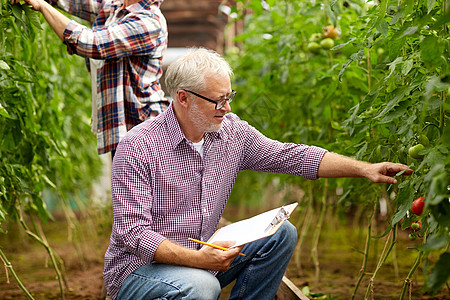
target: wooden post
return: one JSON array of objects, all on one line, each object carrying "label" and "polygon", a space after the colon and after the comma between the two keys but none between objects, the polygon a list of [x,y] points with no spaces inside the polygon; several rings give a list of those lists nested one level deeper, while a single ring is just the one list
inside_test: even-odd
[{"label": "wooden post", "polygon": [[304,295],[298,287],[294,284],[285,276],[283,276],[283,278],[279,288],[275,297],[275,300],[309,300],[309,298]]}]

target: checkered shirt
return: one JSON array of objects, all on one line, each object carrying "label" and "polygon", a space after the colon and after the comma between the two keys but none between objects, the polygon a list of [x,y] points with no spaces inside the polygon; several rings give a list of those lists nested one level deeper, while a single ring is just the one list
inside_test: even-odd
[{"label": "checkered shirt", "polygon": [[312,180],[317,179],[318,167],[326,150],[312,146],[283,143],[267,138],[246,122],[241,120],[234,113],[228,113],[225,117],[222,128],[217,132],[206,133],[204,137],[204,152],[203,159],[182,132],[171,105],[164,113],[133,128],[119,144],[113,164],[112,173],[112,190],[114,221],[109,247],[105,255],[104,278],[109,295],[115,298],[123,282],[133,271],[146,264],[152,263],[155,252],[162,241],[166,239],[192,249],[199,249],[201,245],[188,241],[188,237],[207,241],[215,231],[223,212],[238,173],[243,170],[251,170],[299,175]]},{"label": "checkered shirt", "polygon": [[97,87],[97,128],[93,129],[97,136],[97,146],[99,155],[115,149],[127,131],[148,118],[154,117],[165,110],[169,104],[159,83],[162,72],[161,61],[166,48],[168,35],[166,21],[159,8],[163,1],[144,0],[120,10],[123,0],[51,0],[50,4],[58,6],[69,13],[93,23],[91,29],[72,20],[64,31],[64,41],[70,54],[76,54],[86,58],[89,70],[89,58],[102,60],[102,65],[97,71],[96,77]]}]

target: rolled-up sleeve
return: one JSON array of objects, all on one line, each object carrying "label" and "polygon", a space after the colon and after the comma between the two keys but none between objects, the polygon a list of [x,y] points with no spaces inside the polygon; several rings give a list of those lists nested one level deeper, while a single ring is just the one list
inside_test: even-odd
[{"label": "rolled-up sleeve", "polygon": [[150,55],[154,49],[165,43],[167,37],[159,20],[159,16],[149,10],[143,12],[128,14],[126,18],[109,26],[96,29],[91,29],[72,20],[65,29],[63,36],[64,42],[67,46],[69,54],[76,54],[85,57],[96,59],[112,59],[135,55]]}]

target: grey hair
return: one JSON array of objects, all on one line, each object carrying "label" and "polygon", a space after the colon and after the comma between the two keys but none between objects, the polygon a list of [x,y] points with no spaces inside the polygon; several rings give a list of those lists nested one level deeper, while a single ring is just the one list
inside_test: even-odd
[{"label": "grey hair", "polygon": [[181,89],[195,90],[201,92],[207,90],[205,79],[205,75],[216,75],[224,77],[226,76],[231,77],[233,72],[230,66],[221,55],[216,52],[215,51],[203,48],[191,48],[191,51],[187,54],[179,58],[169,65],[165,74],[165,81],[167,92],[173,99],[177,99],[177,92]]}]

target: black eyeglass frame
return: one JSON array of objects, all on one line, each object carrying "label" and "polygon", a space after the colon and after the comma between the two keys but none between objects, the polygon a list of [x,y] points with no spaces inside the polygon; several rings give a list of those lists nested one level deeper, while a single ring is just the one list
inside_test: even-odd
[{"label": "black eyeglass frame", "polygon": [[183,90],[196,96],[210,102],[215,104],[215,108],[216,110],[220,110],[225,104],[228,100],[228,103],[231,103],[237,92],[236,91],[232,89],[231,93],[226,97],[217,101],[213,100],[194,92],[186,89],[183,89]]}]

